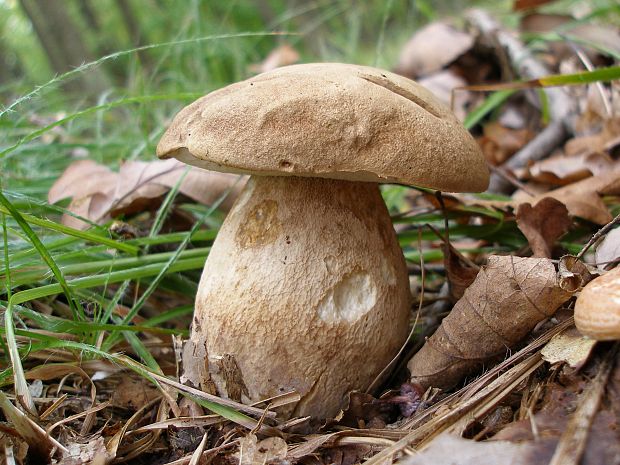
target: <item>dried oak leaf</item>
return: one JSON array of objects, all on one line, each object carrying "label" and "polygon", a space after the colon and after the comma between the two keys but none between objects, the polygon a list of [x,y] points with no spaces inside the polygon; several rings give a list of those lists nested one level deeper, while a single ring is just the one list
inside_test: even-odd
[{"label": "dried oak leaf", "polygon": [[431,386],[447,389],[457,384],[462,377],[479,368],[486,362],[504,354],[506,350],[527,335],[539,322],[552,315],[559,306],[573,295],[559,287],[555,267],[550,260],[542,258],[525,258],[509,256],[491,256],[486,266],[482,267],[476,279],[433,335],[408,363],[412,379],[426,387]]},{"label": "dried oak leaf", "polygon": [[558,238],[568,231],[572,223],[569,217],[567,208],[564,204],[553,198],[544,198],[534,206],[528,203],[520,204],[517,209],[516,217],[517,225],[527,239],[534,257],[538,257],[551,258],[553,245]]}]

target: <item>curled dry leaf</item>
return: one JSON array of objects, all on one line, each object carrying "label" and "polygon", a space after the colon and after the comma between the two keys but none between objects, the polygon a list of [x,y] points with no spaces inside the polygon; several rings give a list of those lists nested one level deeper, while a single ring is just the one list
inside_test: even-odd
[{"label": "curled dry leaf", "polygon": [[[106,222],[114,216],[134,213],[157,207],[166,193],[177,184],[188,168],[176,160],[171,160],[147,162],[131,161],[122,164],[118,173],[111,170],[90,160],[82,160],[72,163],[54,184],[48,194],[48,203],[54,203],[66,198],[73,198],[67,209],[72,213],[99,224]],[[229,209],[243,185],[237,175],[207,171],[193,167],[188,171],[179,188],[181,193],[198,202],[209,205],[213,203],[230,188],[231,192],[223,202],[222,208]],[[78,229],[88,228],[88,223],[66,213],[62,219],[62,223]]]},{"label": "curled dry leaf", "polygon": [[544,198],[534,206],[528,203],[519,204],[516,215],[517,225],[527,239],[534,257],[538,257],[551,258],[553,245],[557,239],[567,232],[572,223],[569,217],[567,208],[564,204],[553,198]]},{"label": "curled dry leaf", "polygon": [[434,22],[416,32],[402,49],[396,71],[408,77],[416,77],[429,75],[440,70],[466,52],[473,46],[474,39],[468,34],[458,30],[443,22]]},{"label": "curled dry leaf", "polygon": [[596,276],[592,273],[594,269],[583,262],[575,256],[571,255],[566,255],[561,257],[558,264],[558,274],[560,287],[568,292],[572,293],[580,289],[593,279]]},{"label": "curled dry leaf", "polygon": [[482,267],[474,283],[468,288],[438,329],[427,341],[423,347],[409,362],[408,366],[413,380],[419,382],[424,386],[447,388],[454,386],[464,375],[479,368],[486,362],[498,356],[504,355],[505,351],[529,333],[539,322],[553,314],[557,308],[570,298],[572,294],[560,288],[555,268],[551,260],[540,258],[524,258],[509,256],[491,256],[486,266]]}]

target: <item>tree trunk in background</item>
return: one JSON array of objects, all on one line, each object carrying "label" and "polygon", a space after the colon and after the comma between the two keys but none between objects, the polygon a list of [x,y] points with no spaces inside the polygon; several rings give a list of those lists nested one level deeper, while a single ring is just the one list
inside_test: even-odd
[{"label": "tree trunk in background", "polygon": [[[116,0],[117,7],[120,13],[132,46],[135,47],[142,45],[142,33],[139,22],[136,16],[129,0]],[[147,55],[146,51],[142,51],[137,53],[143,64],[149,66],[150,62],[149,56]]]},{"label": "tree trunk in background", "polygon": [[98,20],[97,15],[91,4],[91,0],[79,0],[77,3],[80,13],[89,28],[95,32],[100,32],[101,28]]},{"label": "tree trunk in background", "polygon": [[134,14],[130,4],[128,0],[116,0],[116,5],[119,10],[126,29],[132,45],[137,47],[140,43],[140,30],[138,22]]},{"label": "tree trunk in background", "polygon": [[17,61],[11,60],[5,43],[0,39],[0,87],[9,84],[14,83],[16,79],[23,77],[23,70],[20,63]]},{"label": "tree trunk in background", "polygon": [[[54,71],[60,74],[75,68],[85,62],[92,61],[92,57],[86,48],[78,29],[66,10],[66,3],[62,0],[20,0],[20,4],[29,18]],[[85,92],[93,96],[99,94],[109,87],[109,81],[101,68],[96,68],[88,71],[83,75],[67,83],[66,87],[73,91]]]}]

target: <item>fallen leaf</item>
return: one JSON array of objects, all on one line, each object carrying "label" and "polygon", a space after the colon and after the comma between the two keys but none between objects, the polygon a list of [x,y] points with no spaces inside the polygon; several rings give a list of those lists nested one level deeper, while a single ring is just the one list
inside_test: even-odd
[{"label": "fallen leaf", "polygon": [[284,439],[277,437],[271,437],[258,441],[257,436],[253,434],[250,434],[240,439],[240,450],[236,455],[239,461],[239,465],[262,465],[274,461],[281,461],[287,456],[288,447]]},{"label": "fallen leaf", "polygon": [[588,151],[573,155],[558,154],[537,162],[526,169],[528,173],[528,177],[538,182],[543,182],[553,184],[566,185],[583,179],[593,175],[598,175],[610,170],[616,169],[616,164],[610,156],[604,153]]},{"label": "fallen leaf", "polygon": [[479,442],[458,437],[444,432],[431,442],[427,448],[413,456],[396,462],[400,465],[435,465],[439,464],[462,465],[495,465],[499,464],[522,465],[546,465],[553,454],[555,443],[547,440],[542,440],[538,442],[513,443],[506,441],[489,441]]},{"label": "fallen leaf", "polygon": [[605,119],[599,132],[589,133],[593,130],[589,128],[588,134],[573,138],[565,143],[564,150],[567,155],[576,155],[581,153],[602,152],[609,152],[620,143],[620,117]]},{"label": "fallen leaf", "polygon": [[516,216],[517,225],[527,239],[534,257],[538,257],[551,258],[553,246],[558,238],[568,231],[572,223],[569,217],[566,206],[554,198],[544,198],[533,206],[528,203],[523,203],[518,206]]},{"label": "fallen leaf", "polygon": [[48,203],[53,204],[66,198],[83,198],[98,193],[106,193],[114,190],[118,175],[105,166],[98,164],[91,160],[79,160],[70,164],[49,190],[48,195]]},{"label": "fallen leaf", "polygon": [[597,266],[601,269],[606,269],[616,263],[620,258],[620,228],[617,228],[610,231],[598,245],[595,252],[595,259]]},{"label": "fallen leaf", "polygon": [[285,43],[277,47],[271,51],[262,63],[249,65],[250,72],[255,73],[262,73],[270,71],[280,67],[294,64],[298,62],[300,58],[299,53],[291,46]]},{"label": "fallen leaf", "polygon": [[464,294],[466,290],[474,281],[479,271],[478,267],[464,261],[451,244],[447,243],[444,247],[444,264],[446,272],[446,276],[450,284],[450,293],[453,301],[459,300]]},{"label": "fallen leaf", "polygon": [[152,383],[143,378],[127,376],[122,376],[111,397],[112,404],[116,407],[127,408],[133,410],[138,410],[151,401],[161,396],[160,392],[155,387]]},{"label": "fallen leaf", "polygon": [[482,267],[475,280],[436,331],[408,363],[412,379],[426,387],[431,386],[446,389],[457,384],[462,377],[479,368],[488,361],[505,354],[506,350],[524,337],[542,320],[552,315],[559,306],[573,295],[560,288],[555,268],[550,260],[542,258],[525,258],[510,256],[491,256],[486,266]]},{"label": "fallen leaf", "polygon": [[503,163],[525,145],[534,135],[532,131],[526,128],[522,129],[513,129],[504,126],[497,122],[492,122],[484,125],[482,137],[477,140],[487,160],[495,165],[500,165]]},{"label": "fallen leaf", "polygon": [[596,341],[581,335],[575,327],[572,327],[556,335],[541,349],[541,353],[545,361],[552,363],[564,362],[573,368],[579,368],[585,364],[596,342]]},{"label": "fallen leaf", "polygon": [[[180,192],[195,201],[210,206],[229,190],[229,194],[222,203],[222,209],[228,210],[245,183],[237,175],[209,171],[194,167],[190,167],[174,159],[150,162],[132,161],[123,163],[118,174],[90,160],[82,160],[72,163],[54,184],[48,194],[48,202],[53,203],[66,198],[73,198],[67,209],[74,214],[101,225],[117,215],[129,215],[158,207],[164,195],[185,176],[179,187]],[[63,224],[79,229],[86,229],[89,224],[69,214],[64,214],[62,218]]]},{"label": "fallen leaf", "polygon": [[469,34],[458,30],[443,22],[434,22],[416,32],[403,47],[396,70],[400,74],[410,77],[427,76],[440,70],[466,52],[473,46],[474,40]]},{"label": "fallen leaf", "polygon": [[554,198],[564,204],[572,216],[577,216],[602,225],[607,224],[612,218],[610,213],[600,195],[620,195],[620,167],[611,171],[603,173],[545,193],[533,196],[527,196],[523,192],[515,193],[513,197],[515,207],[524,202],[528,202],[534,205],[544,198],[549,197]]}]

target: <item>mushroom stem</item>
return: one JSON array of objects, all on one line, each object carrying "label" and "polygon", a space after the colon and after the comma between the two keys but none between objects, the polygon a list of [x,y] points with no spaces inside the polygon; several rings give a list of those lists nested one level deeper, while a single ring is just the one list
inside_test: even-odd
[{"label": "mushroom stem", "polygon": [[397,352],[407,335],[411,299],[405,262],[388,213],[376,184],[315,178],[252,176],[222,226],[208,257],[199,286],[190,341],[184,351],[184,377],[195,385],[238,401],[253,402],[292,390],[298,391],[303,399],[295,406],[288,406],[283,415],[310,415],[323,419],[337,414],[347,391],[365,389]]}]

